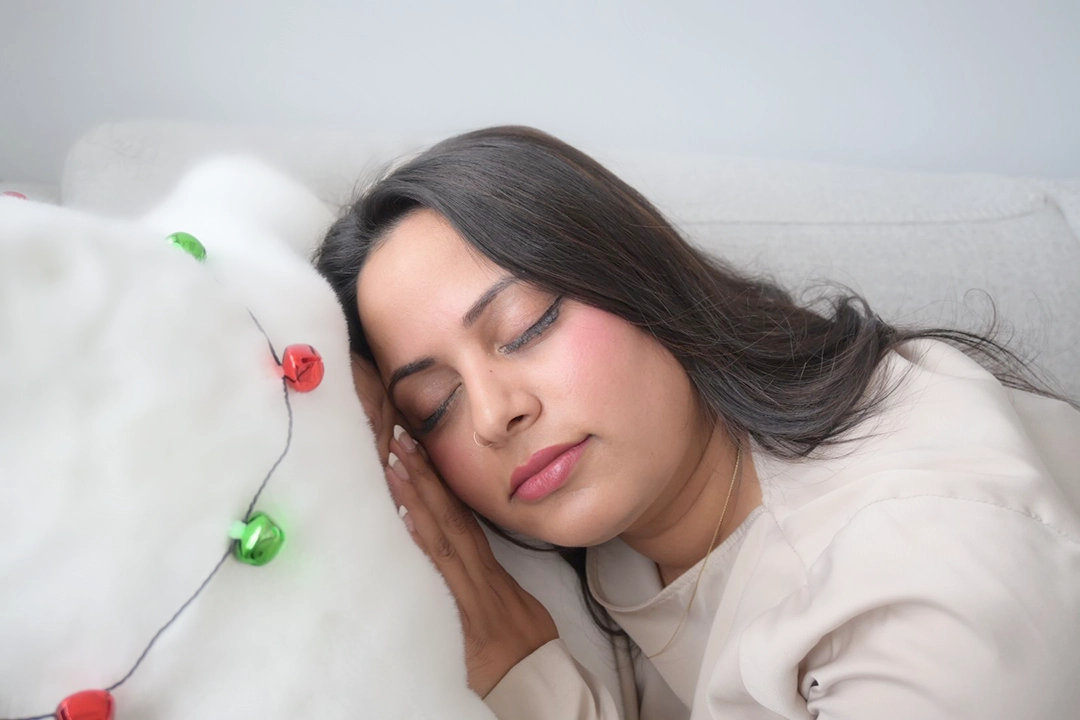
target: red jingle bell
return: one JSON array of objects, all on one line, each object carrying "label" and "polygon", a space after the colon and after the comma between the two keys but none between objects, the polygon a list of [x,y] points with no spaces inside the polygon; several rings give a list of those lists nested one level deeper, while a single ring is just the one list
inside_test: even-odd
[{"label": "red jingle bell", "polygon": [[324,365],[321,357],[311,345],[291,345],[285,348],[281,365],[283,375],[289,386],[297,392],[309,392],[317,388],[324,376]]},{"label": "red jingle bell", "polygon": [[56,720],[113,720],[114,714],[114,700],[109,692],[101,690],[89,690],[76,693],[62,701],[55,712]]}]

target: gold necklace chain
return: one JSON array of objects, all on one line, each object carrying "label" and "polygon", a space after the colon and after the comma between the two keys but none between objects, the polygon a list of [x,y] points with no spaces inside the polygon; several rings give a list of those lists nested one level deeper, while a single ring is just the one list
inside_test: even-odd
[{"label": "gold necklace chain", "polygon": [[706,566],[717,541],[721,527],[727,512],[735,484],[739,474],[741,455],[741,446],[737,446],[736,460],[731,480],[721,515],[700,570],[695,580],[690,598],[684,611],[671,637],[661,650],[645,657],[652,660],[667,650],[673,643],[688,617]]}]

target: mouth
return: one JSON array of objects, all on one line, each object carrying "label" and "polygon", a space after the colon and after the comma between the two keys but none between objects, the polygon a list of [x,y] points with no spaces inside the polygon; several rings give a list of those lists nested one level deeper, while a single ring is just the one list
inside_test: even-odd
[{"label": "mouth", "polygon": [[567,481],[592,435],[577,443],[552,446],[538,451],[524,464],[516,469],[511,477],[511,485],[510,498],[528,501],[540,500],[555,491]]}]

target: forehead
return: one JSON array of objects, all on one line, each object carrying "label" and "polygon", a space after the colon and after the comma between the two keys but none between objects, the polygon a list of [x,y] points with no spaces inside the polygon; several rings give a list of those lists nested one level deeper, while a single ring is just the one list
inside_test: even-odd
[{"label": "forehead", "polygon": [[396,224],[370,254],[357,279],[357,308],[370,343],[378,355],[387,350],[399,336],[423,335],[453,324],[460,326],[461,317],[476,299],[506,272],[476,252],[441,215],[427,209],[420,209],[409,214]]}]

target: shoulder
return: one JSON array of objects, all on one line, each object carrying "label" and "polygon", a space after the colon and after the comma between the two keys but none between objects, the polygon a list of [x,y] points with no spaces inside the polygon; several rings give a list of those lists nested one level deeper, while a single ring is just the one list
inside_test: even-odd
[{"label": "shoulder", "polygon": [[753,459],[761,482],[764,502],[785,539],[808,567],[833,541],[834,536],[865,512],[881,513],[894,502],[898,509],[908,500],[924,499],[906,504],[916,514],[958,500],[985,514],[994,514],[994,507],[1045,525],[1061,535],[1078,536],[1077,511],[1061,488],[1080,485],[1080,469],[1059,461],[1063,451],[1077,444],[1066,437],[1054,438],[1044,433],[1033,442],[1033,412],[1052,413],[1058,426],[1062,414],[1072,418],[1080,429],[1080,414],[1062,403],[1045,402],[1038,410],[1017,411],[1016,396],[965,354],[940,342],[920,341],[903,346],[881,369],[882,381],[894,387],[880,413],[861,427],[850,441],[823,452],[820,457],[785,462],[756,452]]},{"label": "shoulder", "polygon": [[854,515],[806,570],[805,582],[746,626],[739,639],[740,666],[747,689],[755,696],[800,700],[823,717],[852,716],[894,717],[875,712],[875,703],[897,703],[911,712],[904,717],[1054,717],[1064,699],[1080,702],[1073,675],[1080,664],[1080,541],[1077,536],[1010,508],[975,500],[915,495],[872,503]]},{"label": "shoulder", "polygon": [[[1009,707],[1015,716],[1051,718],[1058,709],[1026,713],[1026,709],[1067,696],[1080,703],[1080,690],[1070,687],[1070,675],[1080,663],[1080,520],[1046,461],[1048,445],[1031,441],[1032,418],[1018,415],[1013,396],[989,373],[955,349],[932,341],[903,346],[882,369],[883,379],[896,387],[863,438],[830,457],[782,461],[755,454],[767,512],[759,524],[754,557],[748,555],[735,651],[742,680],[752,695],[768,707],[810,707],[822,717],[884,717],[882,702],[907,709],[896,717],[1009,717],[998,712]],[[1080,484],[1077,465],[1056,464],[1066,482]]]}]

